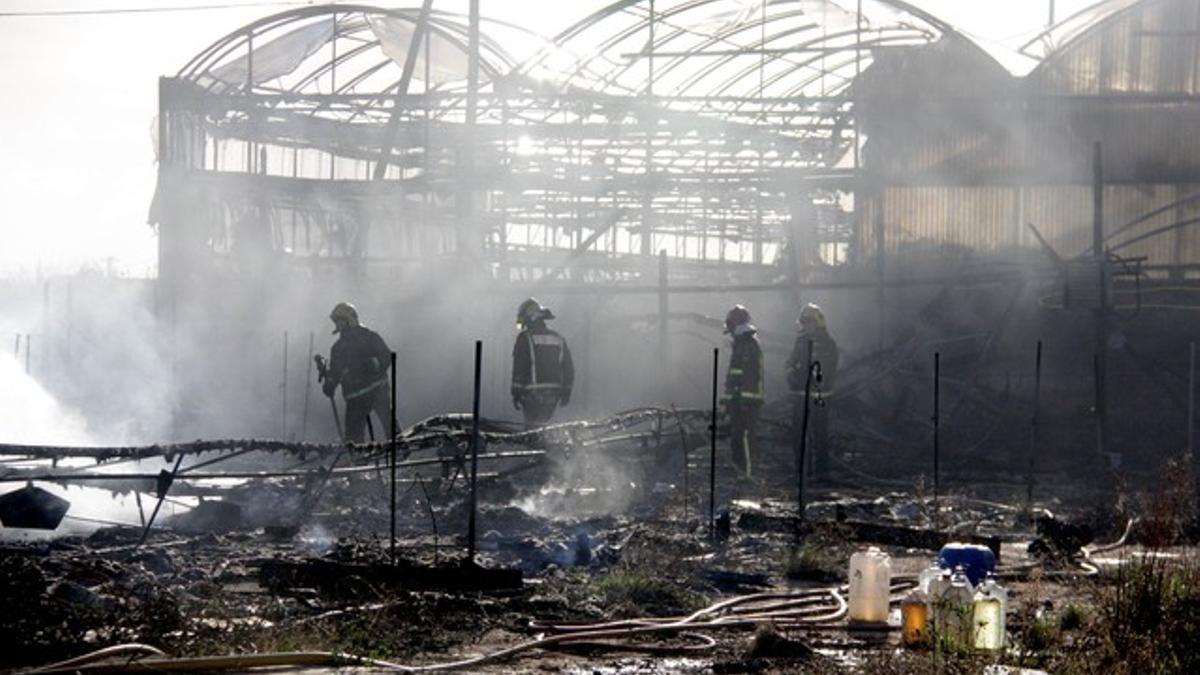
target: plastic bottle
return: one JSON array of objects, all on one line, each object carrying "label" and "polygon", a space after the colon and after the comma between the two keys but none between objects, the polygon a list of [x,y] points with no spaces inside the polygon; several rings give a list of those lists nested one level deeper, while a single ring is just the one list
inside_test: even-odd
[{"label": "plastic bottle", "polygon": [[974,589],[961,568],[956,568],[950,578],[949,587],[942,593],[937,622],[941,636],[951,644],[966,645],[973,645],[973,630]]},{"label": "plastic bottle", "polygon": [[928,582],[927,596],[930,609],[930,628],[938,634],[942,634],[945,630],[944,621],[943,596],[950,586],[950,580],[951,574],[949,570],[938,568],[936,574],[932,575]]},{"label": "plastic bottle", "polygon": [[985,650],[994,651],[1002,649],[1004,645],[1006,628],[1007,594],[993,576],[988,575],[975,594],[973,616],[974,638],[973,643],[975,648]]},{"label": "plastic bottle", "polygon": [[923,644],[926,640],[929,630],[929,596],[919,588],[910,592],[901,603],[902,640],[905,645],[910,646]]},{"label": "plastic bottle", "polygon": [[922,591],[927,597],[931,594],[930,585],[932,581],[946,572],[948,576],[948,571],[941,567],[935,562],[920,572],[918,576],[918,590]]},{"label": "plastic bottle", "polygon": [[868,623],[886,623],[889,611],[891,574],[891,566],[889,556],[876,547],[870,547],[863,551],[858,551],[850,557],[848,614],[850,621]]}]

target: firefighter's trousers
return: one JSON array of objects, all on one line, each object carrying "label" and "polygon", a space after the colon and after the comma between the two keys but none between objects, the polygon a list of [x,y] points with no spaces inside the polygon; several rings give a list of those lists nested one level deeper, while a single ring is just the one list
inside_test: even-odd
[{"label": "firefighter's trousers", "polygon": [[730,436],[731,459],[738,471],[748,477],[752,474],[752,451],[757,445],[757,431],[759,415],[761,410],[761,401],[747,401],[732,399],[727,402],[727,408],[730,424],[729,432]]},{"label": "firefighter's trousers", "polygon": [[376,418],[376,422],[373,426],[375,438],[382,441],[387,438],[390,431],[390,399],[388,386],[379,386],[374,389],[359,396],[345,400],[345,433],[347,442],[360,443],[364,441],[369,415],[374,411]]}]

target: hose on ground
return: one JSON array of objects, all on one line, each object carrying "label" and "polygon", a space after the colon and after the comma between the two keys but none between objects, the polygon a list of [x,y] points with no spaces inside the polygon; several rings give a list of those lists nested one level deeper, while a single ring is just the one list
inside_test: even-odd
[{"label": "hose on ground", "polygon": [[52,672],[63,670],[69,670],[76,666],[80,666],[111,657],[128,655],[139,656],[150,655],[163,657],[167,656],[164,652],[153,646],[139,643],[126,643],[106,647],[77,657],[57,662],[29,672],[33,673]]},{"label": "hose on ground", "polygon": [[[788,593],[759,593],[727,599],[713,604],[680,618],[668,619],[642,619],[585,626],[547,626],[560,632],[490,653],[453,662],[424,665],[405,665],[334,652],[295,652],[184,658],[177,659],[158,656],[120,664],[94,662],[114,654],[103,650],[36,670],[40,673],[77,671],[96,672],[127,672],[133,670],[193,672],[288,666],[334,666],[361,665],[399,672],[416,673],[467,669],[502,660],[536,649],[596,649],[634,651],[647,653],[694,652],[713,648],[717,642],[703,632],[754,627],[771,620],[782,627],[803,627],[807,625],[829,630],[847,613],[847,603],[839,586]],[[653,636],[658,637],[671,635],[700,642],[689,646],[673,646],[610,641]],[[764,607],[753,605],[762,602],[773,603]]]}]

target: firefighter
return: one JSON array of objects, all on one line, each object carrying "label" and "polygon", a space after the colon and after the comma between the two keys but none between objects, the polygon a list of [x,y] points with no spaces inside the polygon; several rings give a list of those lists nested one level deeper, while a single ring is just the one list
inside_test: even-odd
[{"label": "firefighter", "polygon": [[514,344],[511,392],[514,408],[522,411],[526,425],[533,426],[542,425],[549,421],[558,405],[566,406],[569,402],[574,380],[574,367],[566,339],[545,325],[546,320],[555,318],[553,313],[531,297],[520,305],[517,312],[517,326],[519,333]]},{"label": "firefighter", "polygon": [[[793,421],[796,429],[801,429],[804,406],[804,395],[808,363],[820,362],[820,399],[813,398],[809,403],[809,415],[808,456],[812,458],[812,469],[815,477],[824,478],[828,476],[830,463],[829,430],[829,401],[837,375],[839,360],[838,345],[829,332],[824,314],[818,305],[809,302],[802,309],[796,324],[799,331],[791,354],[786,362],[788,383],[796,402]],[[808,350],[811,342],[811,356]]]},{"label": "firefighter", "polygon": [[752,469],[752,448],[756,445],[757,423],[764,400],[763,354],[748,310],[741,305],[735,305],[726,315],[724,332],[732,336],[732,351],[725,382],[725,403],[729,421],[732,461],[737,470],[746,477],[750,477]]},{"label": "firefighter", "polygon": [[391,350],[379,334],[360,324],[356,308],[351,304],[343,302],[335,306],[329,316],[335,327],[333,333],[339,336],[332,346],[330,360],[323,384],[323,393],[331,398],[340,384],[345,405],[344,441],[358,443],[362,442],[370,413],[374,412],[382,430],[388,429],[384,421],[390,421],[389,370]]}]

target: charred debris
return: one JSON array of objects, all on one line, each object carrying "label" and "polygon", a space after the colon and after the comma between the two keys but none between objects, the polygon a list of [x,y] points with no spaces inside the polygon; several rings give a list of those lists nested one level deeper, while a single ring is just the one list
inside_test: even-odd
[{"label": "charred debris", "polygon": [[[461,16],[426,0],[411,8],[311,4],[238,27],[160,82],[155,132],[159,179],[148,215],[160,241],[157,279],[142,281],[87,274],[0,285],[16,341],[0,372],[14,383],[13,408],[43,405],[53,421],[0,440],[0,579],[6,666],[53,672],[107,670],[243,670],[284,667],[511,672],[1196,672],[1195,344],[1200,333],[1200,155],[1193,130],[1200,119],[1200,1],[1112,0],[1052,21],[1014,54],[999,55],[913,2],[769,2],[625,0],[582,16],[552,40],[481,14],[478,0]],[[946,609],[951,598],[990,628],[988,638]]]}]

